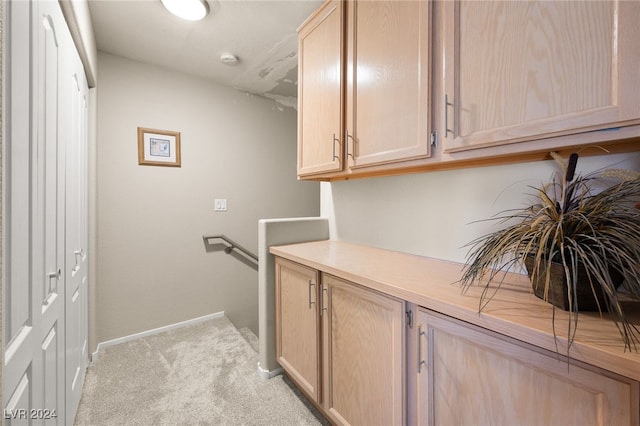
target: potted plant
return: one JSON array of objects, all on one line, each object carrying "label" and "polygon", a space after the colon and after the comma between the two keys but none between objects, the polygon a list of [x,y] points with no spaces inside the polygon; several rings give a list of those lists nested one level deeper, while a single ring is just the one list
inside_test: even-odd
[{"label": "potted plant", "polygon": [[524,208],[504,211],[491,219],[499,222],[504,228],[472,241],[461,281],[463,292],[476,282],[484,286],[480,301],[480,311],[486,306],[494,292],[489,292],[492,282],[498,289],[506,273],[516,267],[526,266],[532,285],[533,292],[542,299],[570,313],[568,347],[572,344],[580,310],[608,311],[620,332],[626,349],[637,349],[636,344],[640,343],[640,329],[628,320],[623,309],[621,291],[640,297],[640,177],[640,173],[626,170],[602,170],[584,175],[574,175],[579,154],[572,154],[567,161],[555,153],[550,153],[562,170],[547,184],[534,189],[534,202]]}]

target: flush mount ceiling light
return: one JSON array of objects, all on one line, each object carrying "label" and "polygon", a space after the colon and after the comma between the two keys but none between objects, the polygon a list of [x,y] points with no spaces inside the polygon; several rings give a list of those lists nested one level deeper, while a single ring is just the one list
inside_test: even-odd
[{"label": "flush mount ceiling light", "polygon": [[175,15],[184,19],[193,21],[203,19],[209,12],[209,4],[204,0],[161,0],[161,1],[165,8]]}]

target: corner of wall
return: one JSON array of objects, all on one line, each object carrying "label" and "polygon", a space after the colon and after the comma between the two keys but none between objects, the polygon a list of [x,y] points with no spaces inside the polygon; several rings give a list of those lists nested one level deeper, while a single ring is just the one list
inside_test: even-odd
[{"label": "corner of wall", "polygon": [[[4,270],[3,266],[4,262],[4,237],[3,233],[4,227],[4,166],[3,168],[4,160],[4,89],[4,10],[4,2],[0,2],[0,58],[3,58],[0,62],[0,241],[3,241],[0,244],[0,338],[1,348],[4,348],[4,334],[3,321],[4,317],[2,308],[3,304],[4,282]],[[4,366],[4,349],[0,353],[0,365]],[[3,401],[2,388],[0,385],[0,401]],[[0,383],[3,383],[2,378],[2,368],[0,368]]]},{"label": "corner of wall", "polygon": [[259,351],[258,374],[264,378],[270,378],[278,374],[278,365],[275,359],[275,325],[273,319],[275,315],[275,284],[274,280],[275,270],[273,255],[269,253],[269,248],[274,245],[288,244],[309,241],[329,239],[329,224],[328,219],[321,217],[308,217],[304,218],[269,219],[259,221],[259,251],[258,255],[260,260],[259,271]]},{"label": "corner of wall", "polygon": [[59,0],[60,5],[65,19],[69,28],[75,45],[83,64],[88,84],[90,88],[95,87],[97,82],[97,47],[87,0],[76,0],[72,1],[64,0]]}]

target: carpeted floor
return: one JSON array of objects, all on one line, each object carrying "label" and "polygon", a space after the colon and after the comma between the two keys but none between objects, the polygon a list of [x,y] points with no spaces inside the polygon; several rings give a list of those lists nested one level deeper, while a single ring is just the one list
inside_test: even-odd
[{"label": "carpeted floor", "polygon": [[[225,316],[195,325],[173,330],[105,348],[88,370],[82,397],[76,418],[75,425],[299,425],[327,424],[299,395],[282,375],[265,381],[256,374],[257,353],[250,343],[251,333],[240,333]],[[248,341],[243,335],[250,336]]]}]

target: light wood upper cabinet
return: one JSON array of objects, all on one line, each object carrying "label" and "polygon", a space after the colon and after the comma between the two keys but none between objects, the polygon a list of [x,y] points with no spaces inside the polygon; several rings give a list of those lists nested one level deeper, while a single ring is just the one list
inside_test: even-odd
[{"label": "light wood upper cabinet", "polygon": [[324,409],[330,419],[337,424],[350,425],[401,425],[405,423],[404,386],[405,369],[404,356],[404,302],[361,287],[329,275],[323,275],[323,326],[323,357]]},{"label": "light wood upper cabinet", "polygon": [[348,50],[347,65],[346,130],[345,136],[349,166],[355,172],[358,168],[430,157],[431,85],[431,15],[432,3],[428,1],[349,1],[347,5],[347,32]]},{"label": "light wood upper cabinet", "polygon": [[275,290],[276,298],[275,302],[276,322],[276,359],[301,389],[316,403],[320,403],[320,323],[318,315],[318,271],[280,258],[276,258],[275,265]]},{"label": "light wood upper cabinet", "polygon": [[444,37],[445,95],[443,114],[442,133],[445,151],[451,152],[535,140],[557,136],[640,123],[640,18],[640,2],[608,0],[571,2],[555,1],[470,1],[442,2],[445,9]]},{"label": "light wood upper cabinet", "polygon": [[337,176],[335,172],[354,173],[373,166],[389,165],[397,169],[402,162],[419,160],[430,156],[431,87],[431,19],[432,3],[428,1],[342,1],[332,0],[327,2],[303,24],[299,31],[298,144],[298,176],[303,177]]},{"label": "light wood upper cabinet", "polygon": [[[328,0],[299,28],[298,177],[305,179],[345,179],[351,176],[370,176],[547,159],[549,151],[575,150],[588,146],[602,146],[614,153],[640,150],[640,38],[640,1],[617,0],[546,1],[542,0],[453,1],[407,0]],[[582,155],[602,153],[594,149]]]},{"label": "light wood upper cabinet", "polygon": [[492,332],[419,308],[415,326],[418,343],[418,374],[416,398],[417,413],[415,423],[420,425],[489,424],[560,425],[638,425],[639,410],[638,382],[572,361],[570,365],[556,355]]},{"label": "light wood upper cabinet", "polygon": [[334,0],[326,3],[309,19],[299,31],[298,108],[298,176],[304,176],[343,170],[343,99],[344,87],[343,83],[344,15],[344,4],[339,0]]}]

